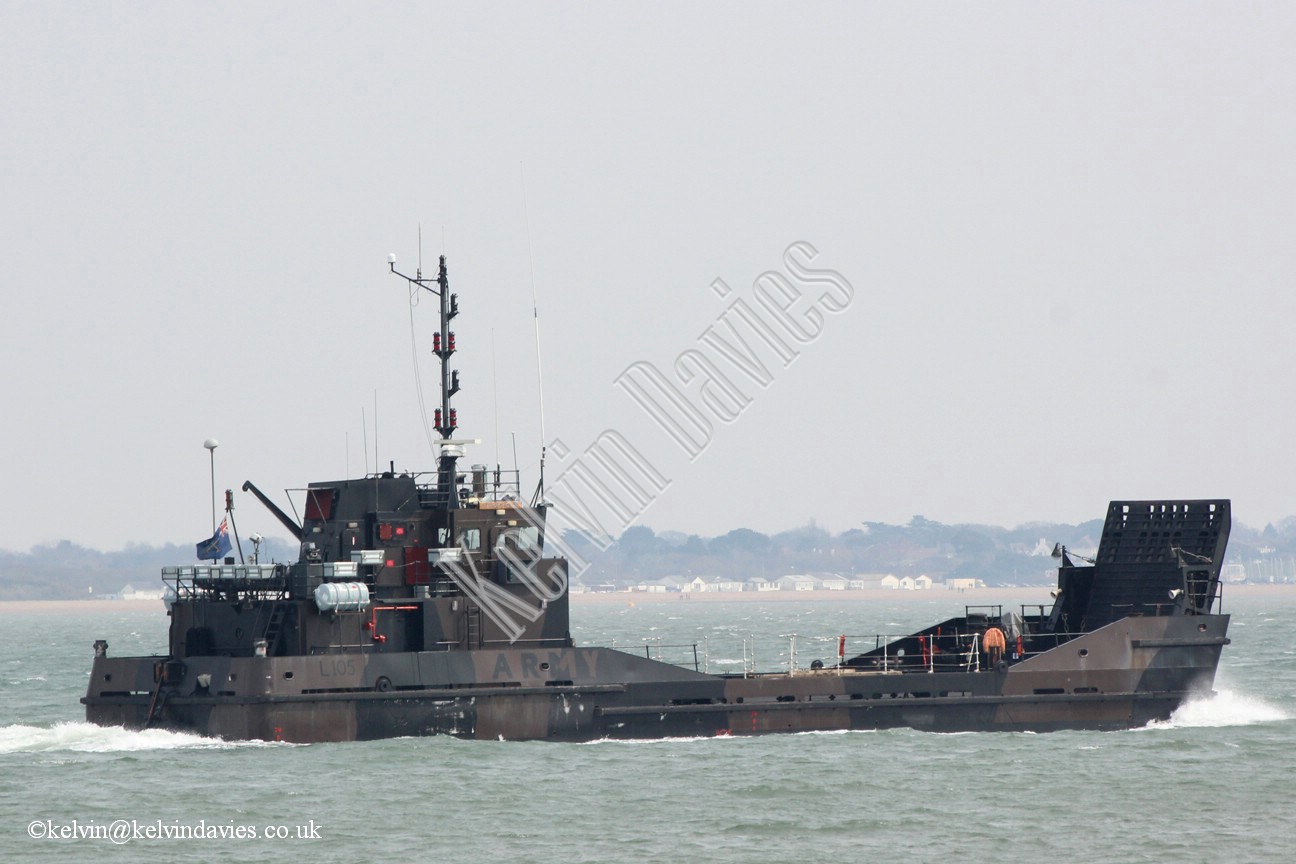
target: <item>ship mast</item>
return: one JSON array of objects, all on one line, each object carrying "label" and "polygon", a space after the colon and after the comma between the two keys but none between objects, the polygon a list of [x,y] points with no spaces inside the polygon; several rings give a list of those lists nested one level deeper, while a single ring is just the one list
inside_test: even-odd
[{"label": "ship mast", "polygon": [[439,358],[441,403],[434,413],[434,425],[441,437],[436,443],[440,446],[437,489],[441,504],[448,509],[457,509],[460,505],[457,489],[456,464],[458,458],[464,455],[464,442],[455,441],[452,437],[457,427],[457,412],[451,405],[451,397],[459,391],[459,372],[449,368],[450,357],[456,352],[455,335],[449,328],[451,320],[459,314],[457,295],[449,293],[448,274],[445,255],[440,256],[436,280],[424,279],[420,266],[414,278],[395,270],[395,255],[389,255],[389,265],[392,273],[404,279],[417,289],[427,290],[439,297],[439,328],[434,334],[433,353]]}]

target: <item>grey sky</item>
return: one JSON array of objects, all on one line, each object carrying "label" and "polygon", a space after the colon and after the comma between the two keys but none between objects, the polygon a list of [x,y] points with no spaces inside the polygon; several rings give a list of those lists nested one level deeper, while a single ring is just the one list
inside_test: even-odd
[{"label": "grey sky", "polygon": [[[422,223],[425,270],[444,248],[464,313],[457,319],[460,431],[487,441],[468,461],[495,461],[491,334],[495,332],[503,462],[512,463],[509,433],[516,429],[525,482],[533,484],[539,439],[529,245],[541,315],[547,433],[579,453],[602,429],[618,429],[672,483],[641,519],[649,527],[712,534],[743,526],[769,531],[815,521],[836,531],[866,521],[1078,521],[1099,516],[1110,497],[1232,496],[1237,519],[1258,526],[1289,512],[1294,233],[1296,222],[1296,6],[1275,3],[825,5],[0,4],[0,166],[4,309],[0,548],[19,549],[63,537],[96,546],[199,540],[210,531],[206,437],[218,437],[217,485],[236,488],[249,478],[283,502],[283,488],[365,471],[361,409],[372,424],[377,390],[379,459],[405,469],[432,467],[413,388],[407,291],[385,268],[389,251],[412,271]],[[636,360],[667,369],[727,307],[708,285],[721,277],[741,296],[799,240],[854,286],[855,296],[764,390],[735,375],[751,402],[692,462],[613,381]],[[239,530],[282,533],[252,499],[238,495]],[[426,382],[433,308],[415,310]]]}]

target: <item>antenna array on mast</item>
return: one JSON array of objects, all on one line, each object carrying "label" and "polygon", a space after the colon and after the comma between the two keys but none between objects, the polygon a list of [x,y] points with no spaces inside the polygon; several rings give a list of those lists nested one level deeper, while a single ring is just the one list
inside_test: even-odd
[{"label": "antenna array on mast", "polygon": [[[459,506],[456,485],[455,465],[457,458],[463,454],[463,444],[452,439],[458,424],[457,412],[451,405],[451,398],[460,388],[459,371],[450,369],[449,362],[456,349],[455,333],[449,329],[450,322],[459,312],[457,294],[450,294],[445,254],[440,256],[436,280],[426,279],[422,276],[421,262],[414,278],[400,272],[395,269],[395,254],[389,256],[389,266],[392,273],[406,280],[415,291],[422,289],[439,296],[439,329],[434,333],[433,352],[439,359],[441,405],[434,411],[434,427],[441,437],[438,464],[438,487],[445,506],[452,509]],[[420,226],[420,257],[421,253],[421,230]]]}]

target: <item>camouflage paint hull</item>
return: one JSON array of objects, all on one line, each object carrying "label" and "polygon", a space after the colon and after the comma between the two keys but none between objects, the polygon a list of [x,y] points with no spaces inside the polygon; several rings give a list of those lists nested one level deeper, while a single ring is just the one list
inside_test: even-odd
[{"label": "camouflage paint hull", "polygon": [[557,648],[388,653],[341,653],[288,657],[96,658],[85,703],[90,723],[189,731],[222,738],[318,742],[443,734],[476,739],[585,741],[602,738],[655,738],[906,727],[931,731],[1048,731],[1064,729],[1122,730],[1165,719],[1188,697],[1209,693],[1226,636],[1229,616],[1128,617],[1011,665],[988,671],[868,671],[836,669],[742,676],[710,675],[606,648]]}]

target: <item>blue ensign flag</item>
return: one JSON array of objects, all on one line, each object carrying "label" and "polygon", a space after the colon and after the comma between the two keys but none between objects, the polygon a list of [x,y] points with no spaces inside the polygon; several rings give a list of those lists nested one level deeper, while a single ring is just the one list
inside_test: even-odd
[{"label": "blue ensign flag", "polygon": [[228,533],[227,520],[222,520],[218,529],[212,537],[196,544],[198,560],[219,560],[231,550],[232,546]]}]

